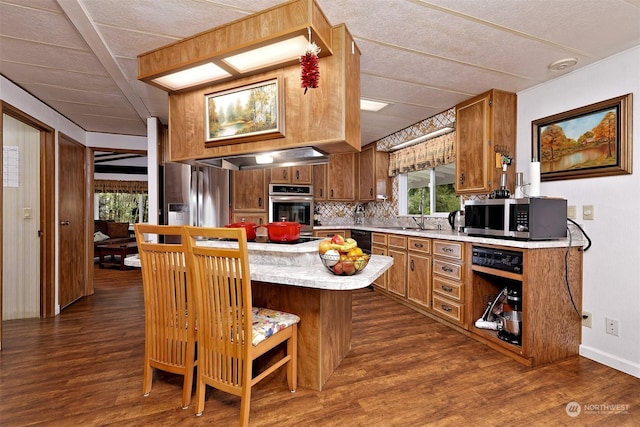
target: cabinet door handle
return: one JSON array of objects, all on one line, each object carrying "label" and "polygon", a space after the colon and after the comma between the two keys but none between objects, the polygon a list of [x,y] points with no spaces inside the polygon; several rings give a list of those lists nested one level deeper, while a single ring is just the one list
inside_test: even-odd
[{"label": "cabinet door handle", "polygon": [[298,170],[296,170],[296,180],[300,180],[300,171]]},{"label": "cabinet door handle", "polygon": [[373,194],[373,190],[374,189],[370,188],[370,195],[372,198]]},{"label": "cabinet door handle", "polygon": [[321,198],[322,196],[323,198],[323,188],[320,188],[319,193]]},{"label": "cabinet door handle", "polygon": [[282,175],[284,179],[287,179],[287,169],[283,169],[282,171]]},{"label": "cabinet door handle", "polygon": [[413,273],[414,269],[414,260],[411,260],[410,267],[410,268]]},{"label": "cabinet door handle", "polygon": [[443,304],[441,304],[441,308],[443,311],[450,312],[452,311],[452,308]]},{"label": "cabinet door handle", "polygon": [[258,200],[258,206],[261,207],[262,207],[262,197],[259,197]]},{"label": "cabinet door handle", "polygon": [[460,184],[463,185],[464,185],[465,180],[465,176],[464,173],[461,173],[460,176]]},{"label": "cabinet door handle", "polygon": [[334,194],[333,189],[331,189],[330,192],[330,197],[333,198]]}]

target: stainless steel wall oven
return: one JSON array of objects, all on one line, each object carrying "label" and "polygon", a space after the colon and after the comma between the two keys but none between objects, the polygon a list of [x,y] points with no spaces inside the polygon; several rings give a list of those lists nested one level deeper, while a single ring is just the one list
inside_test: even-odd
[{"label": "stainless steel wall oven", "polygon": [[312,235],[313,227],[313,213],[314,209],[313,194],[313,186],[307,185],[269,184],[269,222],[281,221],[284,217],[286,221],[297,222],[301,224],[300,234],[308,236]]}]

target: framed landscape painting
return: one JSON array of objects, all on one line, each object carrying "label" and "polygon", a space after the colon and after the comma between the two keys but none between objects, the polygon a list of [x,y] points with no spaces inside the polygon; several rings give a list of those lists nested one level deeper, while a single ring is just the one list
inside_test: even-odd
[{"label": "framed landscape painting", "polygon": [[284,137],[284,128],[283,89],[279,78],[277,77],[214,93],[205,95],[205,138],[206,146],[213,146],[227,144],[234,141],[242,142]]},{"label": "framed landscape painting", "polygon": [[628,174],[632,173],[632,93],[562,113],[532,121],[532,146],[533,158],[540,161],[541,179],[543,181]]}]

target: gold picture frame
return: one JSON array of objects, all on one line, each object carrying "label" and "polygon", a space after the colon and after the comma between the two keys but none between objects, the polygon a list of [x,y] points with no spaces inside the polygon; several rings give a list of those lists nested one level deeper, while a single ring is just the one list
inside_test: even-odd
[{"label": "gold picture frame", "polygon": [[532,148],[533,158],[540,161],[541,181],[546,181],[619,175],[632,173],[632,93],[536,120],[532,122]]},{"label": "gold picture frame", "polygon": [[222,145],[232,142],[244,142],[284,137],[284,90],[281,77],[277,76],[269,79],[263,79],[240,86],[205,95],[205,143],[207,147]]}]

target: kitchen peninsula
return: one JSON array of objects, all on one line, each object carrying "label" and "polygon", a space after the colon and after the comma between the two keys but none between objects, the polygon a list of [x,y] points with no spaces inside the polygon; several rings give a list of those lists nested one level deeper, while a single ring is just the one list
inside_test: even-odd
[{"label": "kitchen peninsula", "polygon": [[[303,387],[315,390],[320,390],[351,348],[352,314],[352,297],[351,290],[366,288],[392,265],[393,261],[390,257],[375,255],[371,257],[365,269],[353,276],[335,276],[323,266],[318,255],[318,240],[313,239],[303,243],[280,244],[248,242],[253,304],[294,313],[299,316],[301,320],[298,326],[298,384]],[[201,241],[199,245],[218,247],[238,245],[234,242],[222,241]],[[125,259],[125,265],[139,266],[139,259],[135,256]]]}]

